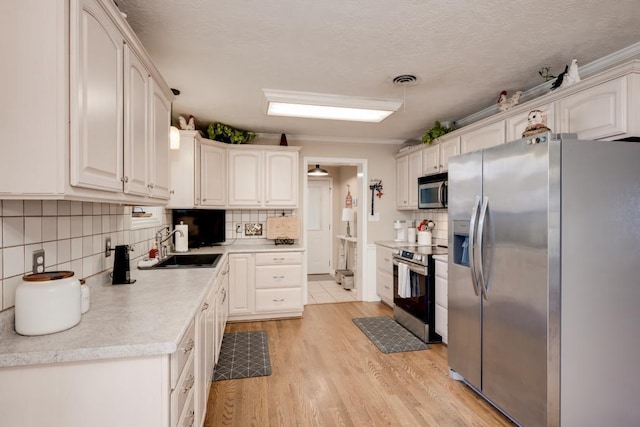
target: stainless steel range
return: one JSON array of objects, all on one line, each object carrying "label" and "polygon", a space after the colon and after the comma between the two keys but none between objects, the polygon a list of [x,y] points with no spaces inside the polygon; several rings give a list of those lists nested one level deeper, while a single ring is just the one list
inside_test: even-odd
[{"label": "stainless steel range", "polygon": [[441,342],[441,336],[435,332],[435,284],[433,255],[447,254],[447,248],[435,246],[404,247],[395,249],[393,254],[394,294],[394,319],[423,341],[428,342]]}]

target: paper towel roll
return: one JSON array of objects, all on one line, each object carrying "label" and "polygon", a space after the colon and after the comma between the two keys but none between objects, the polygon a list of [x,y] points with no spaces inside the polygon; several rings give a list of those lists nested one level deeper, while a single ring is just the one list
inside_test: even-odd
[{"label": "paper towel roll", "polygon": [[[175,226],[175,229],[178,230],[174,235],[174,244],[176,252],[188,252],[188,226],[181,221],[180,224]],[[179,231],[183,234],[181,236]]]}]

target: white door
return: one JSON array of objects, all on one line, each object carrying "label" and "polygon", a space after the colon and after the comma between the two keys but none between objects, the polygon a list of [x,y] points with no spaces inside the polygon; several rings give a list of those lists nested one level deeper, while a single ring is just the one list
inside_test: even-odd
[{"label": "white door", "polygon": [[331,254],[332,250],[331,245],[331,214],[332,210],[331,201],[331,187],[332,183],[331,179],[308,180],[307,234],[309,242],[307,246],[307,254],[308,274],[326,274],[331,272]]}]

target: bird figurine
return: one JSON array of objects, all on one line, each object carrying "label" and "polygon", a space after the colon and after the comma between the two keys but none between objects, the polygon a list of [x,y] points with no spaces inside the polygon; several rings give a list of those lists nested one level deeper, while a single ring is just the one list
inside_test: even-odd
[{"label": "bird figurine", "polygon": [[500,111],[505,111],[509,109],[518,104],[520,98],[523,92],[521,91],[516,91],[511,97],[507,98],[507,91],[503,90],[500,94],[498,101]]},{"label": "bird figurine", "polygon": [[565,75],[560,87],[563,88],[570,86],[576,83],[580,82],[580,77],[578,71],[577,59],[573,59],[571,63],[568,67],[567,73]]},{"label": "bird figurine", "polygon": [[557,76],[556,80],[553,83],[550,88],[550,90],[554,90],[560,87],[561,87],[562,83],[563,83],[564,79],[568,72],[568,66],[569,65],[565,66],[565,70]]},{"label": "bird figurine", "polygon": [[195,119],[193,115],[190,115],[188,121],[182,116],[179,116],[178,121],[179,119],[180,128],[183,130],[195,130]]},{"label": "bird figurine", "polygon": [[524,138],[541,133],[548,132],[552,131],[545,125],[546,118],[546,114],[541,110],[536,109],[529,112],[527,120],[527,126],[523,132],[522,137]]}]

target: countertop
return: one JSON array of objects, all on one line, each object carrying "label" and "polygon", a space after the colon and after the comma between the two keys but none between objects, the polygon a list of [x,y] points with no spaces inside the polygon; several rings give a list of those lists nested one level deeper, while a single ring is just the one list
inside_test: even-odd
[{"label": "countertop", "polygon": [[[111,285],[107,272],[89,278],[91,309],[83,315],[79,324],[65,331],[47,335],[27,337],[17,334],[14,329],[13,309],[0,313],[0,367],[16,366],[126,357],[147,356],[173,353],[213,283],[218,269],[224,261],[224,255],[215,268],[174,269],[170,270],[140,270],[136,268],[137,260],[131,260],[131,277],[137,281],[130,285]],[[226,255],[231,253],[296,251],[304,251],[301,245],[272,245],[240,244],[197,249],[193,253],[220,253]]]},{"label": "countertop", "polygon": [[448,262],[448,255],[435,255],[434,254],[433,259],[439,261]]}]

